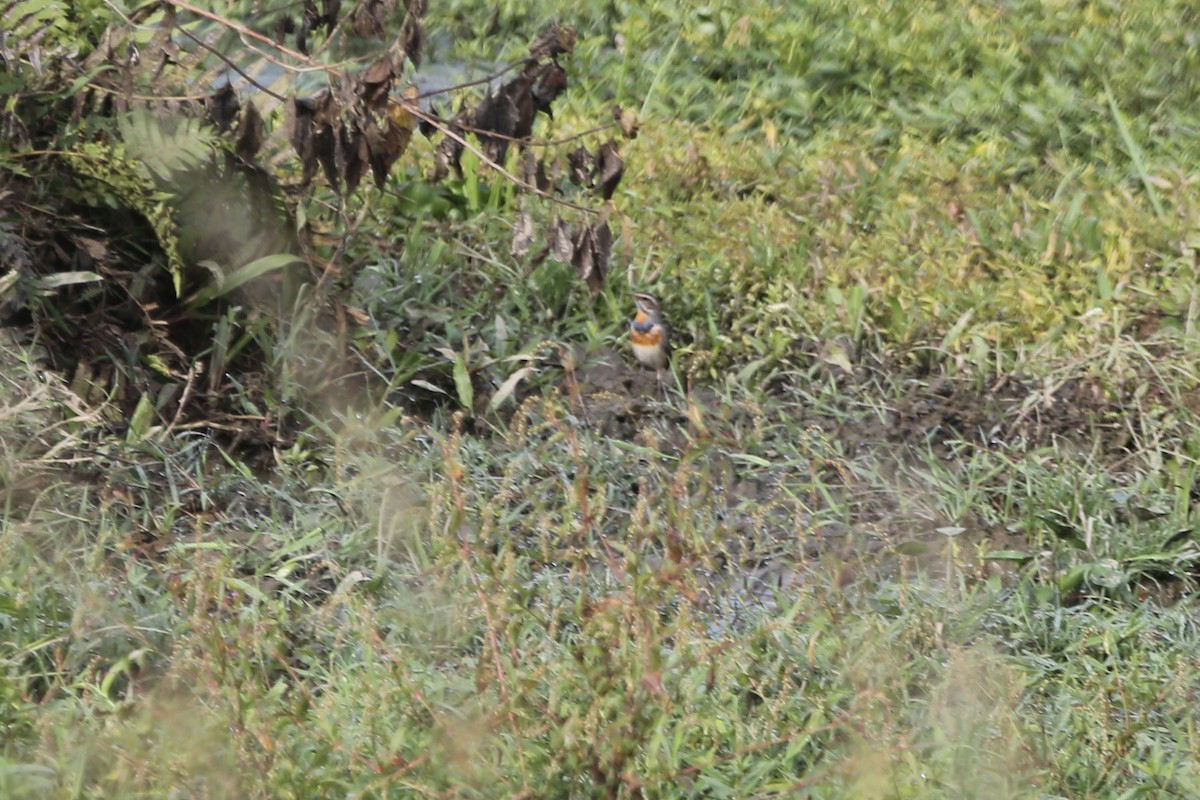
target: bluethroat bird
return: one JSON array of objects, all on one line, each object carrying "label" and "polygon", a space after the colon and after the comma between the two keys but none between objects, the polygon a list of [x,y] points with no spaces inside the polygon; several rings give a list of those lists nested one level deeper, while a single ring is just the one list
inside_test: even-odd
[{"label": "bluethroat bird", "polygon": [[635,292],[632,296],[637,308],[637,313],[630,326],[634,355],[639,363],[646,367],[659,371],[666,369],[670,354],[669,330],[663,320],[658,302],[655,297],[647,293]]}]

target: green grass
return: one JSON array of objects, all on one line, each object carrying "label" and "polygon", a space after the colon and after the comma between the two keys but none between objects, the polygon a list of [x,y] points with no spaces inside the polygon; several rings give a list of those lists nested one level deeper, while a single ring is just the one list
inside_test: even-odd
[{"label": "green grass", "polygon": [[[652,424],[637,442],[614,440],[571,424],[560,399],[530,400],[502,431],[481,439],[407,418],[380,428],[346,420],[339,445],[315,446],[306,459],[264,480],[225,464],[217,445],[204,440],[128,454],[88,484],[67,480],[45,488],[4,529],[6,650],[7,791],[55,791],[65,796],[156,796],[166,787],[201,796],[577,795],[614,793],[851,796],[1091,796],[1149,785],[1187,797],[1194,791],[1194,626],[1187,603],[1164,603],[1155,587],[1192,568],[1195,545],[1168,541],[1190,517],[1190,501],[1140,456],[1109,475],[1065,444],[1019,452],[955,445],[957,460],[920,446],[899,457],[871,448],[848,456],[845,443],[744,402],[703,413],[710,434],[685,437],[680,449],[651,446],[675,431]],[[1017,543],[1020,560],[989,560],[996,532]],[[176,475],[178,497],[162,496]]]},{"label": "green grass", "polygon": [[[1155,308],[1175,320],[1187,310],[1194,267],[1178,246],[1192,237],[1195,199],[1186,167],[1196,156],[1190,132],[1198,85],[1185,66],[1197,57],[1182,32],[1195,13],[1184,3],[1143,12],[1116,6],[1069,7],[1030,3],[945,8],[916,2],[878,8],[837,2],[784,10],[784,6],[665,3],[619,5],[615,16],[606,4],[575,4],[539,13],[571,20],[590,33],[573,62],[582,86],[565,97],[585,122],[607,112],[608,96],[642,111],[643,135],[626,147],[630,166],[618,208],[629,217],[635,242],[634,277],[656,274],[674,314],[719,362],[762,359],[769,365],[786,361],[795,337],[849,332],[868,341],[911,346],[958,330],[952,348],[969,360],[998,359],[1043,336],[1063,355],[1076,355],[1099,326]],[[543,19],[519,4],[504,4],[499,17],[514,26],[514,52]]]},{"label": "green grass", "polygon": [[[346,298],[370,323],[350,331],[346,371],[372,376],[369,386],[316,379],[342,352],[304,325],[278,344],[269,399],[303,422],[261,447],[194,430],[114,432],[106,404],[85,402],[36,365],[36,350],[6,342],[0,390],[0,795],[74,798],[503,797],[1123,798],[1200,796],[1196,590],[1197,402],[1194,131],[1199,125],[1191,6],[1166,2],[1152,11],[1115,4],[814,3],[786,14],[772,5],[590,2],[497,5],[493,20],[512,52],[466,36],[484,12],[471,2],[431,3],[429,29],[449,32],[431,56],[445,61],[515,57],[549,16],[576,23],[581,33],[565,103],[543,130],[551,139],[590,127],[616,103],[640,109],[641,136],[622,145],[628,169],[613,202],[613,230],[623,231],[606,288],[593,298],[566,265],[510,257],[511,210],[469,211],[464,186],[441,189],[440,218],[411,218],[422,162],[412,155],[406,191],[365,194],[371,213],[349,250],[357,272]],[[623,381],[629,285],[657,292],[676,333],[678,389]],[[508,378],[525,369],[509,400],[488,408]],[[539,226],[559,210],[533,205]]]}]

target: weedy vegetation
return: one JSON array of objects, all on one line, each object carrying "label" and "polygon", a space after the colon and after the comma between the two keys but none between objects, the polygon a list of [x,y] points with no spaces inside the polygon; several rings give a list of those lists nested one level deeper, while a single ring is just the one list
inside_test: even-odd
[{"label": "weedy vegetation", "polygon": [[[1200,796],[1200,632],[1196,612],[1200,453],[1198,382],[1200,52],[1195,4],[995,2],[578,2],[136,3],[5,2],[0,44],[0,307],[7,329],[0,356],[0,796],[82,798],[760,798],[1115,798]],[[626,339],[632,289],[659,296],[677,346],[668,380],[636,369]]]}]

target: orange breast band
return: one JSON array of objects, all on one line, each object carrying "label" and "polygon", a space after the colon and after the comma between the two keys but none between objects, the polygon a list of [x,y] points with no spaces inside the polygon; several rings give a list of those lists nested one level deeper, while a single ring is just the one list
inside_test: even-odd
[{"label": "orange breast band", "polygon": [[633,344],[640,346],[655,347],[661,344],[663,340],[662,331],[656,327],[650,330],[645,332],[634,329],[631,330],[631,336]]}]

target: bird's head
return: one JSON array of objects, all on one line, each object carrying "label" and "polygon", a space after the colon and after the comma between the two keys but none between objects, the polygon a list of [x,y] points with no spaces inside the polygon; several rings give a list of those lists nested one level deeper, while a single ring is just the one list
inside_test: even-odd
[{"label": "bird's head", "polygon": [[657,318],[660,314],[660,309],[658,301],[653,295],[641,292],[633,292],[632,297],[639,311],[648,316]]}]

